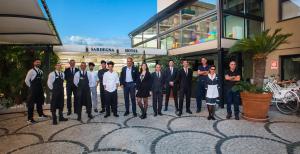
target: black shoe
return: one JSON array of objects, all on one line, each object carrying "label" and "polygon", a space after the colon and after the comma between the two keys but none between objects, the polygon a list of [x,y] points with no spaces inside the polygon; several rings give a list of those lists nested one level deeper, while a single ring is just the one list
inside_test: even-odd
[{"label": "black shoe", "polygon": [[133,113],[133,116],[136,117],[137,117],[137,113]]},{"label": "black shoe", "polygon": [[125,112],[124,115],[124,116],[128,116],[129,114],[129,112]]},{"label": "black shoe", "polygon": [[165,106],[164,111],[168,111],[168,108],[166,107]]},{"label": "black shoe", "polygon": [[90,114],[88,114],[88,118],[91,119],[95,118]]},{"label": "black shoe", "polygon": [[157,113],[154,113],[154,117],[158,116],[157,115]]},{"label": "black shoe", "polygon": [[240,120],[239,116],[235,116],[235,120]]},{"label": "black shoe", "polygon": [[115,117],[119,117],[119,115],[118,114],[114,114]]},{"label": "black shoe", "polygon": [[216,120],[214,116],[211,117],[212,120]]},{"label": "black shoe", "polygon": [[103,117],[106,118],[110,116],[110,114],[107,114]]},{"label": "black shoe", "polygon": [[81,117],[79,117],[78,116],[77,121],[81,121]]},{"label": "black shoe", "polygon": [[197,109],[196,112],[196,113],[200,113],[201,111],[201,109]]},{"label": "black shoe", "polygon": [[210,115],[209,117],[208,115],[207,120],[211,120],[212,119]]},{"label": "black shoe", "polygon": [[105,109],[103,109],[99,112],[102,113],[106,112],[105,111]]},{"label": "black shoe", "polygon": [[40,116],[38,117],[40,118],[48,118],[50,116],[43,114]]},{"label": "black shoe", "polygon": [[71,111],[68,111],[67,114],[68,116],[71,115]]},{"label": "black shoe", "polygon": [[160,113],[157,114],[160,116],[164,115],[160,112]]},{"label": "black shoe", "polygon": [[60,116],[59,121],[68,121],[68,119],[63,117],[61,117]]},{"label": "black shoe", "polygon": [[231,117],[231,115],[229,114],[227,114],[226,119],[230,119]]},{"label": "black shoe", "polygon": [[28,124],[33,124],[37,123],[34,119],[30,119],[28,120],[27,121]]},{"label": "black shoe", "polygon": [[193,113],[189,110],[185,112],[187,112],[187,113],[191,114]]},{"label": "black shoe", "polygon": [[98,113],[98,110],[96,109],[93,110],[95,111],[93,112]]}]

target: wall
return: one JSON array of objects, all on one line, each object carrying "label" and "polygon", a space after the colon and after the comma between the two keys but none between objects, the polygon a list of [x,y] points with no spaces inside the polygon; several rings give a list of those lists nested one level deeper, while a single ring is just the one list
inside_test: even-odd
[{"label": "wall", "polygon": [[280,61],[279,57],[282,55],[285,55],[300,54],[300,27],[299,29],[300,21],[300,17],[283,21],[279,21],[279,4],[278,0],[265,0],[264,2],[265,7],[264,12],[265,10],[265,29],[269,29],[274,30],[278,28],[282,28],[282,33],[293,33],[293,36],[288,39],[288,44],[281,45],[279,48],[268,56],[266,70],[266,76],[275,75],[280,75],[280,67],[277,70],[271,70],[271,62],[274,61],[278,61],[279,65],[280,66]]},{"label": "wall", "polygon": [[164,9],[172,4],[178,0],[157,0],[157,13]]}]

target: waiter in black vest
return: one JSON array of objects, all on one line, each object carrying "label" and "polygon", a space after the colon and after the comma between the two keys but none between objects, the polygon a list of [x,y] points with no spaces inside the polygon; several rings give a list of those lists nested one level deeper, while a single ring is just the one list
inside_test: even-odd
[{"label": "waiter in black vest", "polygon": [[65,80],[67,81],[66,85],[67,99],[67,108],[68,110],[67,115],[70,115],[72,112],[72,105],[71,101],[72,95],[72,93],[74,97],[73,102],[74,109],[74,113],[76,113],[76,108],[77,94],[76,89],[77,91],[77,87],[75,86],[73,81],[75,73],[79,71],[79,69],[77,68],[75,68],[75,60],[71,60],[69,61],[70,67],[66,69],[64,73],[65,75]]},{"label": "waiter in black vest", "polygon": [[81,70],[76,73],[74,77],[74,83],[76,87],[77,85],[77,109],[76,107],[78,117],[77,120],[81,122],[81,118],[82,106],[86,106],[86,109],[88,116],[89,119],[92,119],[93,117],[91,113],[92,105],[91,98],[91,94],[89,84],[89,78],[91,78],[91,73],[86,71],[86,63],[84,62],[82,62],[80,66]]},{"label": "waiter in black vest", "polygon": [[63,85],[64,79],[64,74],[61,70],[61,64],[59,63],[58,62],[55,66],[55,71],[51,72],[48,77],[48,81],[47,82],[48,86],[52,93],[51,104],[51,110],[53,121],[53,125],[57,125],[57,120],[56,111],[58,108],[59,112],[59,121],[65,121],[69,120],[63,117],[64,99],[64,89]]},{"label": "waiter in black vest", "polygon": [[43,113],[43,109],[42,106],[44,103],[44,98],[45,100],[44,93],[42,83],[43,71],[40,69],[41,61],[40,59],[35,59],[33,63],[34,67],[28,71],[25,80],[26,85],[29,87],[29,94],[27,100],[28,116],[28,120],[27,122],[32,124],[37,122],[33,119],[34,104],[36,104],[37,111],[39,116],[39,118],[44,118],[49,117]]}]

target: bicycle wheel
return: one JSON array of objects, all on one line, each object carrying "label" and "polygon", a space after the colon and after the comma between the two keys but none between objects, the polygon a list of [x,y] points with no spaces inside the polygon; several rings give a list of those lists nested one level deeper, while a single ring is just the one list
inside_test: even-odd
[{"label": "bicycle wheel", "polygon": [[284,114],[292,114],[298,111],[299,107],[299,98],[297,94],[294,92],[291,91],[287,92],[284,96],[284,98],[280,101],[276,102],[276,106],[279,111]]}]

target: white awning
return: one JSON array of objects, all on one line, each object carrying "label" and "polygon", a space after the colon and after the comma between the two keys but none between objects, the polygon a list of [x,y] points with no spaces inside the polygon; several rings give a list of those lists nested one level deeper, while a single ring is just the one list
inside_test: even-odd
[{"label": "white awning", "polygon": [[56,30],[49,11],[45,2],[45,0],[0,0],[0,44],[27,45],[61,45],[61,41],[58,34]]}]

